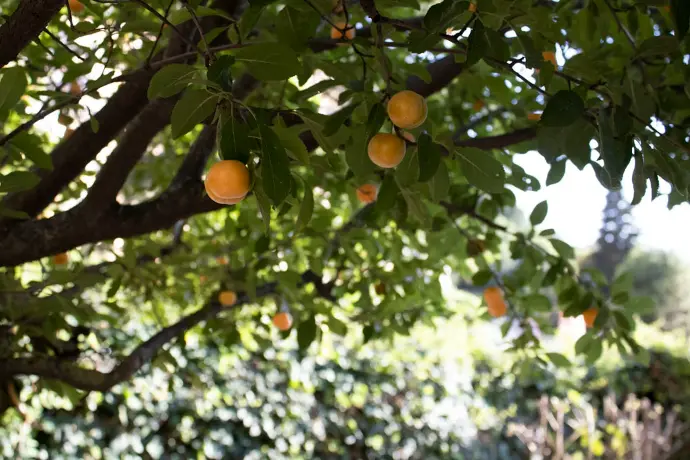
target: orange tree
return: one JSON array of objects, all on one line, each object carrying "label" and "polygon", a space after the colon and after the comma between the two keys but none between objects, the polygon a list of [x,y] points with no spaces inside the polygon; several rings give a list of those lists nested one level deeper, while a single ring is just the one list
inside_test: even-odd
[{"label": "orange tree", "polygon": [[[294,335],[305,350],[327,331],[361,333],[365,340],[385,339],[449,313],[440,289],[439,275],[448,269],[491,289],[492,313],[524,326],[512,349],[541,363],[565,364],[563,356],[543,353],[532,326],[546,328],[553,307],[572,317],[593,307],[596,319],[576,350],[594,361],[607,346],[635,352],[637,346],[630,336],[634,313],[647,307],[647,299],[629,298],[630,277],[622,276],[609,285],[600,273],[575,267],[572,248],[541,225],[549,209],[544,201],[530,213],[531,228],[520,232],[501,222],[502,212],[516,205],[513,190],[534,190],[561,180],[568,162],[595,175],[605,188],[620,188],[625,169],[632,164],[635,201],[660,196],[660,183],[667,182],[669,207],[688,198],[688,96],[686,56],[690,6],[685,0],[586,0],[553,2],[541,0],[416,1],[238,0],[0,0],[3,22],[0,26],[0,267],[0,377],[6,381],[56,381],[80,390],[105,391],[148,370],[167,345],[193,333],[200,337],[222,336],[230,347],[242,331],[266,347],[269,339]],[[516,155],[537,149],[552,167],[544,185],[512,161]],[[519,264],[509,275],[498,277],[501,247]],[[359,203],[357,191],[365,183],[376,186],[375,201]],[[235,162],[205,184],[206,171],[220,160]],[[226,290],[236,293],[231,308],[218,298]],[[329,101],[336,111],[321,113]]]}]

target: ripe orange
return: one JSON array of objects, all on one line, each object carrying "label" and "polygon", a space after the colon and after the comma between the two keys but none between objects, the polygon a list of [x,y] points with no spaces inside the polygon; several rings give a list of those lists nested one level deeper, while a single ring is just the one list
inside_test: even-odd
[{"label": "ripe orange", "polygon": [[67,253],[61,253],[53,256],[53,263],[56,265],[66,265],[69,261],[69,257]]},{"label": "ripe orange", "polygon": [[404,140],[393,134],[383,133],[379,133],[372,137],[368,145],[368,155],[372,162],[378,166],[384,168],[392,168],[398,165],[404,157],[406,148]]},{"label": "ripe orange", "polygon": [[527,119],[531,121],[539,121],[541,118],[541,114],[537,113],[530,113],[527,115]]},{"label": "ripe orange", "polygon": [[409,142],[414,143],[416,143],[416,139],[415,135],[407,131],[402,131],[402,137]]},{"label": "ripe orange", "polygon": [[292,325],[292,319],[290,314],[285,312],[280,312],[275,315],[272,320],[273,323],[279,330],[284,331],[289,330]]},{"label": "ripe orange", "polygon": [[354,27],[349,26],[345,21],[341,21],[336,23],[335,24],[337,27],[331,27],[331,38],[335,40],[340,40],[344,39],[351,40],[355,37],[355,31]]},{"label": "ripe orange", "polygon": [[85,7],[84,6],[79,0],[69,0],[68,4],[70,9],[72,13],[79,13],[83,11]]},{"label": "ripe orange", "polygon": [[594,324],[597,316],[598,314],[598,309],[593,307],[588,309],[582,313],[587,328],[591,328]]},{"label": "ripe orange", "polygon": [[392,122],[400,128],[407,129],[413,129],[419,127],[426,120],[427,114],[427,105],[425,100],[421,95],[409,90],[403,90],[392,96],[388,103],[387,108],[388,115]]},{"label": "ripe orange", "polygon": [[221,204],[235,204],[242,200],[248,193],[250,186],[250,176],[247,167],[241,162],[234,160],[225,160],[215,163],[210,169],[204,183],[207,194],[214,201]]},{"label": "ripe orange", "polygon": [[554,67],[557,67],[557,62],[555,53],[551,51],[544,51],[543,53],[542,51],[543,60],[546,61],[551,62]]},{"label": "ripe orange", "polygon": [[474,12],[478,9],[477,8],[475,3],[470,3],[467,11]]},{"label": "ripe orange", "polygon": [[358,200],[362,203],[367,204],[371,203],[376,200],[377,194],[377,187],[372,184],[364,184],[358,188],[356,192]]},{"label": "ripe orange", "polygon": [[237,300],[237,296],[235,292],[233,291],[222,291],[219,295],[218,299],[222,306],[231,306],[235,304]]},{"label": "ripe orange", "polygon": [[496,318],[501,317],[505,315],[507,311],[507,305],[503,297],[502,290],[498,287],[492,286],[486,288],[484,292],[484,299],[488,307],[488,311],[490,315]]},{"label": "ripe orange", "polygon": [[228,258],[224,256],[220,256],[216,257],[216,262],[221,265],[227,265],[228,263]]},{"label": "ripe orange", "polygon": [[476,100],[473,105],[473,110],[476,111],[474,112],[479,111],[485,107],[485,103],[481,100]]}]

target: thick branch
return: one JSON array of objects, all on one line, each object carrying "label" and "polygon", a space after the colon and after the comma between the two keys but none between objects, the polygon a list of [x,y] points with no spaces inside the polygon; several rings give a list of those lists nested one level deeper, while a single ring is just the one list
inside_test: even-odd
[{"label": "thick branch", "polygon": [[536,127],[529,127],[520,129],[507,133],[495,136],[473,138],[456,141],[455,145],[459,147],[475,147],[483,150],[500,149],[508,147],[516,144],[534,139],[536,137],[537,131]]},{"label": "thick branch", "polygon": [[214,148],[216,137],[216,124],[204,126],[202,131],[197,138],[187,154],[175,177],[172,182],[173,186],[183,183],[189,180],[194,180],[200,178],[204,168]]},{"label": "thick branch", "polygon": [[6,23],[0,26],[0,69],[17,58],[18,54],[34,39],[39,36],[42,31],[65,4],[64,0],[21,0],[18,7],[15,11],[9,18]]},{"label": "thick branch", "polygon": [[139,160],[154,137],[159,132],[168,124],[173,106],[176,98],[153,101],[128,125],[121,139],[100,171],[84,202],[84,206],[89,209],[103,208],[114,201],[131,170]]}]

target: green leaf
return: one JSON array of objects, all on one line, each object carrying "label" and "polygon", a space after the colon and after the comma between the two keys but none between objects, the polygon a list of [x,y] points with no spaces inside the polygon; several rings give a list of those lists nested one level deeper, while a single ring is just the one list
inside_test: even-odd
[{"label": "green leaf", "polygon": [[324,126],[323,132],[325,136],[331,136],[337,133],[337,132],[345,123],[351,116],[354,111],[359,105],[359,103],[354,103],[345,107],[329,117],[325,123]]},{"label": "green leaf", "polygon": [[331,153],[338,147],[333,141],[333,140],[324,134],[325,117],[322,115],[313,113],[303,110],[297,112],[312,133],[319,144],[327,153]]},{"label": "green leaf", "polygon": [[299,349],[305,352],[311,344],[315,339],[317,330],[315,316],[311,314],[307,319],[301,322],[298,327],[297,334],[297,338]]},{"label": "green leaf", "polygon": [[262,43],[248,46],[247,46],[236,51],[235,55],[236,61],[245,63],[250,73],[259,80],[270,81],[285,80],[297,74],[302,69],[297,55],[290,47],[282,43]]},{"label": "green leaf", "polygon": [[552,185],[561,181],[564,176],[566,167],[566,161],[557,161],[551,164],[551,167],[547,176],[546,183],[547,186]]},{"label": "green leaf", "polygon": [[473,28],[468,38],[467,66],[471,66],[475,64],[487,54],[490,47],[489,39],[486,33],[486,29],[480,20],[476,20]]},{"label": "green leaf", "polygon": [[245,124],[240,120],[235,117],[222,115],[221,118],[221,126],[219,134],[219,149],[222,160],[236,160],[245,164],[249,162],[249,154],[251,146],[251,142],[249,136],[250,130],[249,126]]},{"label": "green leaf", "polygon": [[603,351],[603,347],[601,339],[594,339],[591,343],[586,354],[586,360],[588,364],[592,364],[597,361],[600,357]]},{"label": "green leaf", "polygon": [[450,187],[450,179],[448,169],[444,161],[441,161],[434,176],[428,182],[431,198],[434,202],[439,202],[445,199],[448,195]]},{"label": "green leaf", "polygon": [[530,223],[534,226],[542,223],[546,217],[548,210],[548,203],[545,201],[540,202],[542,203],[537,204],[530,215]]},{"label": "green leaf", "polygon": [[644,58],[668,56],[677,53],[679,50],[679,43],[677,38],[672,36],[654,36],[643,41],[638,48],[637,53],[640,58]]},{"label": "green leaf", "polygon": [[591,346],[595,340],[591,333],[586,333],[576,341],[575,348],[576,353],[581,354],[585,353]]},{"label": "green leaf", "polygon": [[276,22],[276,32],[281,41],[285,43],[297,52],[304,51],[307,47],[307,41],[314,36],[317,27],[319,23],[320,17],[316,12],[311,9],[304,11],[300,11],[291,6],[285,6],[278,15]]},{"label": "green leaf", "polygon": [[549,99],[541,118],[541,122],[544,126],[557,127],[563,127],[568,126],[576,122],[585,112],[585,105],[583,100],[576,92],[568,90],[561,90]]},{"label": "green leaf", "polygon": [[190,65],[182,64],[171,64],[159,70],[152,78],[150,82],[147,95],[149,99],[164,98],[172,96],[179,93],[187,87],[192,80],[198,77],[198,69]]},{"label": "green leaf", "polygon": [[646,192],[647,186],[647,178],[645,172],[644,158],[639,152],[635,154],[635,163],[632,180],[634,189],[634,196],[631,205],[634,206],[640,203]]},{"label": "green leaf", "polygon": [[432,178],[436,173],[441,162],[441,153],[440,146],[432,141],[432,139],[428,134],[424,133],[419,137],[417,146],[419,167],[419,176],[418,180],[421,182],[426,182]]},{"label": "green leaf", "polygon": [[594,127],[583,118],[578,119],[573,125],[565,127],[556,127],[538,126],[537,139],[539,153],[545,158],[548,163],[553,163],[562,155],[566,155],[569,160],[577,167],[581,170],[588,165],[591,155],[590,142],[595,133]]},{"label": "green leaf", "polygon": [[632,136],[626,136],[623,138],[619,135],[614,127],[614,119],[609,110],[601,110],[598,117],[599,131],[599,150],[604,163],[604,168],[608,176],[605,182],[609,183],[611,188],[618,188],[624,173],[632,157]]},{"label": "green leaf", "polygon": [[541,294],[531,294],[523,298],[524,305],[527,309],[531,311],[536,311],[547,312],[551,310],[551,303],[548,297]]},{"label": "green leaf", "polygon": [[12,218],[17,219],[29,219],[31,218],[26,212],[14,210],[0,206],[0,216]]},{"label": "green leaf", "polygon": [[291,128],[287,128],[279,126],[273,126],[273,130],[279,138],[281,143],[292,156],[303,164],[310,164],[309,152],[308,152],[304,143],[299,136],[297,131]]},{"label": "green leaf", "polygon": [[351,140],[346,149],[346,161],[349,167],[356,176],[361,177],[366,177],[374,171],[375,166],[370,159],[367,152],[367,139],[364,126],[360,125],[352,128],[351,133]]},{"label": "green leaf", "polygon": [[396,179],[401,187],[406,187],[415,184],[418,180],[420,172],[420,167],[418,157],[417,149],[412,149],[406,153],[401,163],[396,167],[395,174]]},{"label": "green leaf", "polygon": [[26,73],[22,67],[15,66],[3,69],[0,73],[0,121],[4,120],[6,116],[15,106],[20,100],[22,96],[25,92],[28,85]]},{"label": "green leaf", "polygon": [[481,270],[476,273],[472,276],[472,283],[476,286],[484,286],[489,283],[489,282],[493,277],[493,273],[488,269],[486,270]]},{"label": "green leaf", "polygon": [[341,336],[345,336],[347,333],[347,325],[342,321],[338,319],[333,316],[329,316],[327,325],[330,330],[334,333]]},{"label": "green leaf", "polygon": [[213,114],[219,97],[205,90],[191,89],[186,91],[182,98],[178,101],[173,109],[171,116],[171,133],[174,140],[189,132],[198,124],[203,122]]},{"label": "green leaf", "polygon": [[300,208],[296,224],[296,231],[300,231],[304,229],[308,224],[312,217],[314,209],[314,200],[312,188],[307,184],[305,184],[305,189],[304,196]]},{"label": "green leaf", "polygon": [[562,258],[567,259],[572,259],[574,256],[574,251],[572,247],[566,243],[558,239],[553,238],[549,240],[554,248]]},{"label": "green leaf", "polygon": [[654,299],[648,296],[636,296],[629,299],[625,304],[625,310],[632,313],[639,314],[648,314],[655,311],[656,303]]},{"label": "green leaf", "polygon": [[555,366],[560,367],[570,367],[571,365],[570,361],[563,355],[558,353],[547,353],[546,355],[548,358]]},{"label": "green leaf", "polygon": [[505,172],[501,163],[493,157],[492,153],[476,148],[457,148],[456,154],[461,166],[463,174],[470,184],[484,191],[491,193],[502,193],[505,183]]},{"label": "green leaf", "polygon": [[408,190],[403,190],[402,193],[411,215],[421,224],[426,228],[430,227],[431,223],[431,216],[428,209],[420,197],[415,193]]},{"label": "green leaf", "polygon": [[690,27],[690,3],[685,0],[671,0],[671,14],[674,20],[675,28],[679,40],[683,39],[687,33]]},{"label": "green leaf", "polygon": [[44,151],[41,139],[26,132],[21,132],[10,141],[8,146],[23,154],[37,166],[42,169],[53,170],[52,157]]},{"label": "green leaf", "polygon": [[256,198],[257,202],[257,206],[260,212],[262,219],[264,223],[265,232],[267,235],[270,231],[270,226],[271,216],[270,203],[268,198],[263,190],[263,181],[258,181],[254,189],[253,194]]},{"label": "green leaf", "polygon": [[15,171],[0,177],[0,193],[5,193],[16,192],[30,189],[37,185],[40,181],[40,177],[33,173],[28,171]]},{"label": "green leaf", "polygon": [[222,55],[210,66],[207,72],[207,76],[209,80],[218,84],[225,92],[231,92],[233,79],[232,80],[231,67],[235,61],[234,57],[227,55]]},{"label": "green leaf", "polygon": [[400,193],[400,190],[392,174],[387,174],[383,180],[375,204],[375,209],[379,212],[386,211],[393,208]]},{"label": "green leaf", "polygon": [[327,79],[319,82],[309,87],[298,92],[295,96],[295,100],[299,103],[303,103],[310,98],[342,83],[338,80],[334,79]]},{"label": "green leaf", "polygon": [[383,104],[377,102],[372,108],[369,113],[367,122],[366,127],[366,138],[368,141],[372,137],[379,132],[384,123],[387,116],[387,111]]},{"label": "green leaf", "polygon": [[430,7],[423,19],[423,24],[426,29],[432,32],[445,32],[445,29],[457,18],[464,13],[468,11],[469,3],[468,1],[453,0],[445,0],[442,2],[434,5]]},{"label": "green leaf", "polygon": [[291,184],[291,176],[289,159],[285,150],[276,134],[267,125],[259,124],[259,128],[261,136],[262,149],[261,170],[262,185],[264,191],[275,207],[279,206],[283,202],[290,192]]}]

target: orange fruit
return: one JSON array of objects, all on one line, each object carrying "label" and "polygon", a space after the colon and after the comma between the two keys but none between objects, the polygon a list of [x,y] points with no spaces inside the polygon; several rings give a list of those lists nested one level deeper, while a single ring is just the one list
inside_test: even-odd
[{"label": "orange fruit", "polygon": [[582,313],[587,328],[589,328],[593,327],[595,321],[598,314],[598,309],[593,307],[588,309]]},{"label": "orange fruit", "polygon": [[221,305],[226,306],[231,306],[235,304],[237,300],[237,294],[233,291],[222,291],[219,295],[218,299]]},{"label": "orange fruit", "polygon": [[557,62],[555,53],[551,51],[544,51],[543,53],[542,51],[543,60],[546,61],[551,62],[554,67],[557,67]]},{"label": "orange fruit", "polygon": [[331,38],[335,40],[340,40],[344,39],[351,40],[355,37],[355,31],[354,27],[349,26],[345,21],[341,21],[336,23],[335,24],[337,27],[331,27]]},{"label": "orange fruit", "polygon": [[68,4],[70,9],[72,13],[79,13],[83,11],[85,7],[84,6],[79,0],[69,0]]},{"label": "orange fruit", "polygon": [[403,90],[392,96],[387,105],[387,109],[388,115],[391,120],[397,127],[405,129],[413,129],[419,127],[426,120],[427,114],[427,105],[425,100],[421,95],[409,90]]},{"label": "orange fruit", "polygon": [[53,256],[53,263],[56,265],[65,265],[69,262],[69,257],[67,253],[61,253]]},{"label": "orange fruit", "polygon": [[371,203],[376,200],[377,194],[377,187],[372,184],[364,184],[358,188],[356,192],[358,200],[362,203],[367,204]]},{"label": "orange fruit", "polygon": [[227,265],[228,263],[228,258],[224,256],[219,256],[216,258],[216,262],[221,265]]},{"label": "orange fruit", "polygon": [[280,312],[275,315],[272,320],[273,323],[279,330],[284,331],[289,330],[292,325],[292,319],[290,314],[285,312]]},{"label": "orange fruit", "polygon": [[384,168],[392,168],[396,166],[401,162],[405,155],[406,148],[404,140],[393,134],[385,133],[379,133],[372,137],[368,144],[368,155],[372,162],[378,166]]},{"label": "orange fruit", "polygon": [[537,113],[530,113],[527,115],[527,119],[531,121],[539,121],[541,118],[541,114]]},{"label": "orange fruit", "polygon": [[235,204],[242,200],[248,193],[250,186],[250,176],[247,167],[241,162],[234,160],[224,160],[216,163],[211,167],[204,182],[205,189],[209,197],[214,201],[221,204]]},{"label": "orange fruit", "polygon": [[491,316],[496,318],[501,317],[505,315],[507,311],[507,305],[503,297],[502,290],[498,287],[493,286],[485,288],[483,296],[486,303],[488,307],[488,311]]},{"label": "orange fruit", "polygon": [[201,275],[199,278],[200,284],[204,284],[208,279],[208,277],[204,275]]},{"label": "orange fruit", "polygon": [[473,106],[473,110],[475,111],[479,111],[485,107],[485,103],[481,100],[478,100],[474,102]]},{"label": "orange fruit", "polygon": [[474,12],[478,9],[477,8],[475,3],[470,3],[467,11]]},{"label": "orange fruit", "polygon": [[414,143],[416,143],[416,139],[415,135],[407,131],[402,131],[402,137],[409,142]]}]

